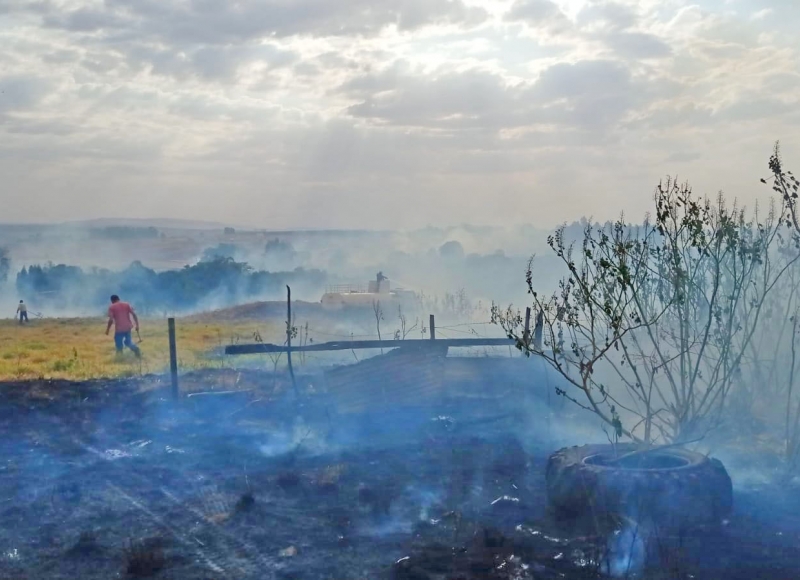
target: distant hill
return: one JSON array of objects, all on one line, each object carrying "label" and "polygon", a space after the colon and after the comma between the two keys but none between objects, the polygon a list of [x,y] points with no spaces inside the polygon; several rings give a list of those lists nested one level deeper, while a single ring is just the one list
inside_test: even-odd
[{"label": "distant hill", "polygon": [[[189,320],[207,322],[214,322],[252,320],[280,320],[286,318],[286,301],[259,301],[195,314],[185,317]],[[310,317],[319,316],[325,313],[320,302],[293,301],[293,313],[301,317]]]},{"label": "distant hill", "polygon": [[159,218],[98,218],[98,219],[64,222],[58,225],[73,227],[99,228],[106,227],[153,227],[161,229],[201,229],[205,230],[225,228],[226,224],[217,222],[190,220]]}]

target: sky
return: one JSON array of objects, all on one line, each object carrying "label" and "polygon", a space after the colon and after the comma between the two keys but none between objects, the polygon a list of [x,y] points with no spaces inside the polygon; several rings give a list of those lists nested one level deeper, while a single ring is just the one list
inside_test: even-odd
[{"label": "sky", "polygon": [[774,142],[780,139],[786,165],[800,169],[800,63],[796,30],[800,25],[800,1],[751,0],[0,0],[0,223],[51,222],[113,217],[207,220],[263,228],[411,228],[462,223],[496,225],[528,223],[545,227],[585,216],[605,221],[624,214],[637,219],[651,208],[654,185],[667,174],[690,181],[699,195],[722,191],[749,207],[770,194],[761,183]]}]

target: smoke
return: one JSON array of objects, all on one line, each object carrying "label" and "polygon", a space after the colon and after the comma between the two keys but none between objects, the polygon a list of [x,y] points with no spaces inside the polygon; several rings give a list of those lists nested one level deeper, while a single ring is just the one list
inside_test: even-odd
[{"label": "smoke", "polygon": [[606,552],[601,562],[600,570],[604,574],[616,578],[629,578],[642,570],[646,561],[646,551],[645,542],[640,531],[639,526],[634,523],[628,523],[620,530],[615,530],[608,539],[606,546]]},{"label": "smoke", "polygon": [[[294,298],[317,303],[328,284],[364,284],[382,270],[394,286],[418,292],[426,311],[464,316],[474,311],[486,320],[491,302],[522,304],[525,300],[524,274],[530,252],[539,251],[543,272],[548,272],[549,251],[541,246],[546,234],[526,228],[435,228],[406,232],[335,231],[327,232],[269,232],[203,228],[170,223],[161,227],[143,222],[132,225],[101,224],[49,226],[18,226],[0,231],[0,247],[7,247],[10,258],[9,282],[0,305],[7,312],[14,303],[13,295],[21,294],[31,309],[49,316],[99,315],[104,312],[109,294],[115,293],[135,303],[141,311],[161,315],[200,312],[258,300],[281,300],[287,283],[292,286]],[[555,286],[555,277],[547,285]]]},{"label": "smoke", "polygon": [[314,428],[309,426],[301,420],[296,420],[288,431],[279,431],[270,433],[267,441],[259,445],[259,451],[266,457],[277,457],[286,455],[290,453],[302,451],[304,455],[312,456],[335,452],[337,447],[326,442],[325,434]]},{"label": "smoke", "polygon": [[444,490],[410,485],[392,502],[389,512],[363,524],[358,531],[361,535],[373,537],[384,537],[399,534],[408,534],[412,532],[415,526],[421,523],[437,523],[431,513],[434,506],[440,505],[445,496]]},{"label": "smoke", "polygon": [[[131,232],[112,230],[99,237],[86,229],[40,228],[14,230],[14,236],[1,241],[10,247],[12,279],[2,289],[1,308],[11,316],[19,297],[25,298],[31,309],[54,315],[103,313],[109,293],[118,293],[145,311],[203,311],[255,300],[282,300],[286,283],[291,284],[294,298],[317,303],[326,283],[367,282],[380,270],[389,276],[393,286],[405,286],[426,295],[425,310],[451,313],[453,319],[470,316],[480,301],[525,304],[524,272],[532,246],[535,233],[527,229],[473,228],[431,229],[415,232],[293,232],[285,233],[166,230],[130,236]],[[515,432],[525,449],[541,455],[564,446],[608,442],[598,418],[556,394],[557,389],[569,390],[566,380],[540,360],[519,358],[514,351],[514,358],[486,359],[465,368],[459,388],[473,411],[488,392],[505,414],[518,416]],[[203,435],[206,442],[214,438],[231,447],[230,464],[250,449],[262,463],[296,453],[306,456],[334,455],[378,445],[391,445],[429,427],[432,417],[421,412],[393,409],[383,414],[374,411],[368,419],[349,419],[326,429],[298,420],[247,434],[247,444],[229,436],[242,436],[244,429],[224,419]],[[141,414],[142,426],[136,437],[122,442],[104,438],[125,414],[117,408],[97,416],[89,436],[98,438],[101,460],[120,465],[147,454],[164,453],[180,457],[200,453],[190,445],[195,440],[177,426],[181,419],[172,408],[151,407]],[[363,535],[379,537],[410,533],[419,522],[431,522],[447,495],[442,488],[405,483],[388,513],[367,522],[359,530]],[[767,502],[755,493],[771,490],[782,465],[752,452],[733,453],[727,440],[714,453],[723,459],[732,477],[740,511],[758,512]],[[608,535],[601,572],[620,579],[640,573],[645,564],[648,534],[633,522]],[[29,501],[45,495],[70,468],[64,459],[40,449],[20,456],[20,500]],[[17,286],[13,274],[33,264],[43,264],[44,286]],[[358,326],[375,323],[369,311],[359,320],[348,314],[330,326],[332,333],[348,336]],[[559,271],[548,267],[547,257],[541,257],[537,271],[554,278],[537,281],[537,288],[552,286]],[[242,405],[214,400],[214,412],[223,418],[240,410]],[[778,498],[760,516],[769,520],[785,508]],[[453,428],[487,434],[493,427],[461,425],[457,417]],[[386,336],[397,326],[394,312],[386,312]],[[474,488],[486,484],[480,470],[469,482]],[[441,327],[440,335],[458,331]],[[774,375],[783,382],[786,369]]]}]

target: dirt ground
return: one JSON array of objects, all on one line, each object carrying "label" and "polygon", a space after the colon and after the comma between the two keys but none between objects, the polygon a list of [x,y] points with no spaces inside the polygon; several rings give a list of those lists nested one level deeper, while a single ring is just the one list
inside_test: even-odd
[{"label": "dirt ground", "polygon": [[[429,404],[357,415],[341,415],[322,395],[308,395],[313,376],[300,379],[301,402],[294,400],[284,378],[250,371],[237,377],[235,395],[204,395],[201,386],[227,384],[210,370],[181,378],[191,395],[174,402],[164,378],[150,377],[117,381],[4,383],[0,387],[0,579],[97,579],[147,577],[170,579],[442,580],[600,578],[616,528],[610,524],[600,536],[571,530],[547,517],[543,470],[555,440],[541,437],[545,398],[535,402],[526,417],[520,418],[518,401],[502,395],[479,401],[454,396]],[[799,494],[789,489],[752,487],[737,490],[735,513],[721,530],[648,540],[646,564],[636,578],[787,579],[800,577]]]}]

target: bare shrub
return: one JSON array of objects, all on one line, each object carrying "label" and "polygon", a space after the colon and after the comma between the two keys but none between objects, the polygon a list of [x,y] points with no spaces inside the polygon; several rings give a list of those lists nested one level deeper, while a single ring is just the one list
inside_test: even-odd
[{"label": "bare shrub", "polygon": [[735,204],[729,205],[721,194],[714,200],[694,197],[690,186],[668,179],[655,189],[655,215],[636,227],[625,222],[624,217],[603,226],[587,224],[579,246],[565,242],[563,227],[547,240],[567,271],[556,292],[547,297],[536,289],[532,258],[525,278],[537,317],[537,339],[532,342],[522,329],[522,318],[517,310],[493,308],[492,317],[525,354],[540,356],[565,378],[569,389],[557,389],[557,393],[596,415],[613,428],[615,436],[649,444],[657,442],[685,442],[699,437],[720,424],[761,318],[766,298],[798,257],[796,253],[789,260],[775,262],[772,250],[780,234],[783,211],[772,204],[765,216],[756,211],[749,215]]}]

